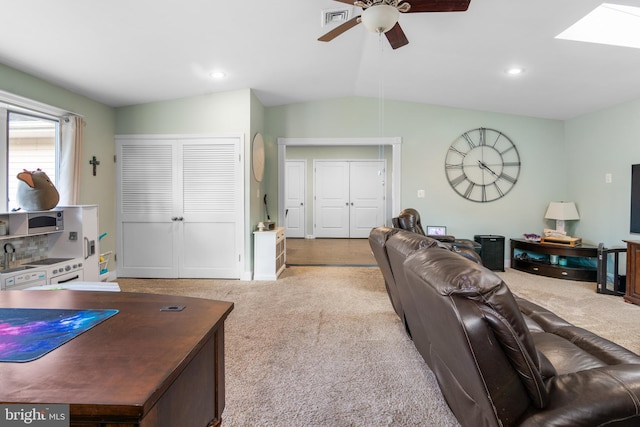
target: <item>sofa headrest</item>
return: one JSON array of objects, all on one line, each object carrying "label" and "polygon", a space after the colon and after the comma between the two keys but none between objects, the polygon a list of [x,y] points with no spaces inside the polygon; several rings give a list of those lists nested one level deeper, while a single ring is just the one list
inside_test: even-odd
[{"label": "sofa headrest", "polygon": [[412,208],[407,208],[400,212],[400,213],[396,219],[397,225],[399,228],[419,234],[425,235],[424,229],[422,227],[418,211]]},{"label": "sofa headrest", "polygon": [[540,372],[540,362],[532,337],[516,302],[508,287],[499,276],[479,264],[452,252],[432,249],[417,251],[405,261],[404,266],[439,294],[445,297],[462,298],[472,301],[482,313],[485,320],[490,326],[512,365],[519,375],[535,405],[543,408],[549,400]]},{"label": "sofa headrest", "polygon": [[387,243],[387,247],[393,247],[395,251],[405,256],[413,254],[416,250],[421,249],[435,247],[442,247],[447,248],[446,245],[436,240],[423,235],[417,234],[406,230],[398,229],[398,232],[388,238]]},{"label": "sofa headrest", "polygon": [[377,227],[372,229],[368,237],[371,248],[380,247],[384,248],[389,237],[402,230],[396,228],[381,226],[383,227]]}]

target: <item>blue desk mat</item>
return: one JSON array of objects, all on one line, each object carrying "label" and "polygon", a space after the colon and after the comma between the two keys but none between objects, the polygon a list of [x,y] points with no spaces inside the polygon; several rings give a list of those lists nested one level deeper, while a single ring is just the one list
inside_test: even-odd
[{"label": "blue desk mat", "polygon": [[83,310],[67,309],[0,308],[0,362],[28,362],[39,358],[116,314],[119,310],[111,309],[87,309]]}]

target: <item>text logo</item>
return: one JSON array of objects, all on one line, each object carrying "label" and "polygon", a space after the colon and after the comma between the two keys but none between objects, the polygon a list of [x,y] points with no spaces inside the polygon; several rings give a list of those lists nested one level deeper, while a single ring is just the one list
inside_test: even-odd
[{"label": "text logo", "polygon": [[69,427],[70,423],[69,410],[69,405],[59,404],[0,404],[0,427],[13,427],[22,426],[45,427]]}]

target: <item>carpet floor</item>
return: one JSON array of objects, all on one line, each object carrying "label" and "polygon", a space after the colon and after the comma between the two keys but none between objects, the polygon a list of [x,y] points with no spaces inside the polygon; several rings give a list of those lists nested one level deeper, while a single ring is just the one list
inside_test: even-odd
[{"label": "carpet floor", "polygon": [[[343,267],[288,267],[277,281],[272,281],[117,279],[123,291],[163,293],[232,301],[236,305],[226,324],[225,348],[226,364],[226,407],[222,417],[224,427],[265,426],[442,426],[459,426],[443,398],[434,376],[405,334],[402,324],[392,308],[386,293],[382,276],[377,268]],[[640,307],[624,303],[621,297],[596,294],[595,284],[546,278],[508,269],[501,276],[514,292],[552,310],[565,319],[621,344],[636,352],[640,352],[640,338],[635,331],[640,322]]]},{"label": "carpet floor", "polygon": [[323,426],[458,426],[457,421],[443,399],[434,376],[408,338],[388,299],[381,274],[377,268],[331,267],[288,267],[277,281],[253,282],[214,280],[117,279],[123,291],[147,292],[186,295],[234,302],[235,306],[225,325],[226,405],[223,415],[223,427],[264,426],[292,427]]}]

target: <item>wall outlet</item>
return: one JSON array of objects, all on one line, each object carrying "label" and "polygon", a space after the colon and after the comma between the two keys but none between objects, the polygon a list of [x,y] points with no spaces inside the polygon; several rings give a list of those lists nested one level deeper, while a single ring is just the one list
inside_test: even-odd
[{"label": "wall outlet", "polygon": [[605,183],[612,183],[612,174],[610,173],[606,173],[605,176]]},{"label": "wall outlet", "polygon": [[421,190],[423,189],[417,191],[417,197],[420,198],[424,198],[425,196],[425,190]]},{"label": "wall outlet", "polygon": [[72,241],[76,241],[78,239],[78,235],[77,232],[73,231],[71,232],[69,232],[69,240]]}]

